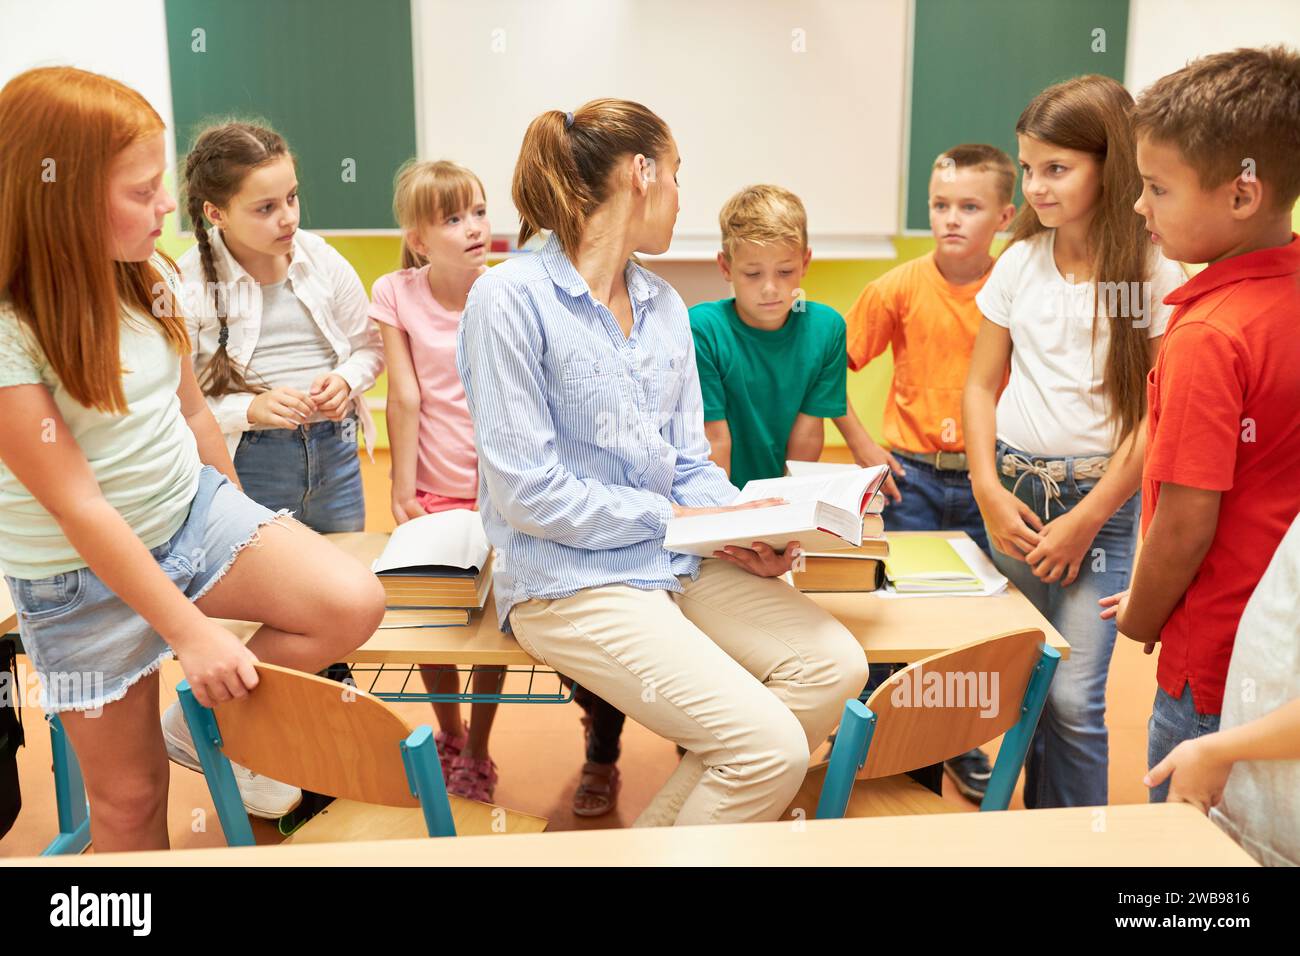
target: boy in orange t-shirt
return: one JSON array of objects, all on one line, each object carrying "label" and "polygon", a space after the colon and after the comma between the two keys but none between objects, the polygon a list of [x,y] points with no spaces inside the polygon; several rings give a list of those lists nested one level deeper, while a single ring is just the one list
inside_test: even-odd
[{"label": "boy in orange t-shirt", "polygon": [[894,372],[884,412],[883,431],[891,450],[887,451],[866,436],[863,443],[877,452],[869,464],[890,463],[894,478],[885,490],[892,500],[884,512],[886,531],[962,529],[988,551],[983,522],[969,484],[961,425],[962,394],[974,341],[982,318],[974,299],[994,264],[989,249],[998,231],[1006,228],[1015,212],[1013,197],[1016,167],[1008,155],[992,145],[970,144],[950,148],[935,161],[929,188],[931,226],[937,246],[932,253],[898,266],[866,286],[846,316],[849,368],[859,370],[893,345]]},{"label": "boy in orange t-shirt", "polygon": [[[1300,191],[1300,55],[1283,47],[1235,50],[1198,59],[1143,91],[1135,111],[1138,165],[1145,187],[1135,207],[1167,258],[1210,265],[1164,300],[1176,306],[1149,383],[1148,437],[1143,477],[1142,548],[1129,591],[1102,600],[1123,634],[1153,647],[1159,641],[1158,686],[1149,728],[1149,766],[1157,764],[1179,743],[1217,730],[1225,692],[1246,693],[1248,688],[1224,688],[1237,626],[1247,601],[1300,507],[1300,239],[1291,230],[1291,211]],[[1151,789],[1151,801],[1165,800],[1167,781]]]},{"label": "boy in orange t-shirt", "polygon": [[[886,531],[962,530],[987,552],[989,547],[982,518],[969,483],[961,424],[962,394],[976,334],[983,317],[974,299],[990,273],[994,259],[988,252],[997,232],[1006,228],[1014,215],[1015,164],[1004,151],[984,144],[965,144],[945,151],[935,162],[929,186],[930,224],[937,246],[932,253],[898,266],[866,286],[846,316],[849,368],[858,371],[892,345],[894,370],[884,414],[883,431],[891,450],[880,448],[863,429],[854,445],[874,450],[864,464],[889,463],[894,475],[884,490],[890,499],[883,515]],[[945,767],[962,793],[970,799],[981,799],[990,774],[987,757],[978,748],[947,762]],[[892,668],[872,667],[872,684],[880,683]]]}]

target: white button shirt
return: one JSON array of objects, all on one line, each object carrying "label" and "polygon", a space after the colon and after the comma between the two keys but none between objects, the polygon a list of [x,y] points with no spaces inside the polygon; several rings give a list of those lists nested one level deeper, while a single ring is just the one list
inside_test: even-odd
[{"label": "white button shirt", "polygon": [[[288,275],[290,289],[301,299],[339,360],[333,372],[346,380],[372,461],[375,427],[363,394],[385,368],[380,331],[367,317],[369,302],[361,280],[347,259],[318,235],[300,230],[295,233]],[[257,345],[262,323],[262,294],[260,285],[229,253],[218,228],[208,228],[218,280],[227,284],[227,350],[233,367],[244,374]],[[201,376],[218,347],[220,325],[196,244],[178,260],[183,282],[182,296],[196,374]],[[238,393],[207,399],[233,457],[243,433],[251,428],[247,411],[255,395]]]}]

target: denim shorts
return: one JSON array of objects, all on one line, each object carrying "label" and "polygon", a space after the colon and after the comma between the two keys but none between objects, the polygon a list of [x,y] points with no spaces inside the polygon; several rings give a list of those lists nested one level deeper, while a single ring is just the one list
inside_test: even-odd
[{"label": "denim shorts", "polygon": [[[158,669],[173,653],[161,636],[136,612],[103,583],[90,568],[85,566],[39,580],[5,578],[18,612],[20,637],[41,683],[40,706],[48,713],[67,711],[99,711],[106,704],[122,699],[133,684]],[[247,497],[222,473],[205,464],[201,469],[197,489],[185,521],[173,537],[149,552],[169,578],[193,603],[205,595],[229,569],[241,549],[254,541],[259,528],[280,516]]]}]

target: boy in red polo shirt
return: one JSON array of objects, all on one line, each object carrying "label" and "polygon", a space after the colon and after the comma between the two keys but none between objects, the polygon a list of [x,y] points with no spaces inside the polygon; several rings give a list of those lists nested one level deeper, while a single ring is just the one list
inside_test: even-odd
[{"label": "boy in red polo shirt", "polygon": [[[1149,382],[1148,440],[1143,474],[1142,549],[1129,592],[1102,600],[1124,635],[1152,646],[1159,641],[1158,687],[1149,729],[1149,766],[1159,763],[1179,743],[1217,730],[1234,637],[1243,608],[1300,507],[1300,239],[1291,230],[1291,211],[1300,193],[1300,54],[1282,47],[1238,50],[1198,59],[1143,91],[1134,113],[1138,164],[1145,186],[1135,208],[1168,258],[1209,265],[1164,300],[1176,307]],[[1151,801],[1165,800],[1168,781],[1150,790]]]}]

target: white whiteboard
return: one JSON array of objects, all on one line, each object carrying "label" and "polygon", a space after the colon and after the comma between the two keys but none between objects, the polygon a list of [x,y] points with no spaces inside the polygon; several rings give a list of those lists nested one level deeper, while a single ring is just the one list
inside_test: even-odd
[{"label": "white whiteboard", "polygon": [[[163,0],[54,0],[0,0],[0,86],[27,69],[56,65],[72,66],[110,76],[139,91],[171,128],[172,105]],[[172,136],[165,137],[169,165],[175,162]]]},{"label": "white whiteboard", "polygon": [[517,234],[518,218],[510,199],[510,183],[524,132],[531,119],[547,109],[572,110],[594,97],[613,96],[642,102],[671,127],[682,156],[681,208],[670,258],[711,258],[718,249],[717,215],[726,198],[747,184],[771,182],[793,190],[803,200],[809,215],[810,242],[817,258],[858,258],[895,253],[885,238],[898,232],[908,0],[474,0],[412,0],[418,140],[421,157],[453,159],[473,169],[484,182],[494,233]]},{"label": "white whiteboard", "polygon": [[1126,65],[1126,86],[1135,96],[1158,78],[1182,68],[1190,59],[1212,53],[1229,51],[1240,47],[1256,47],[1283,43],[1300,50],[1300,4],[1294,0],[1131,0]]}]

